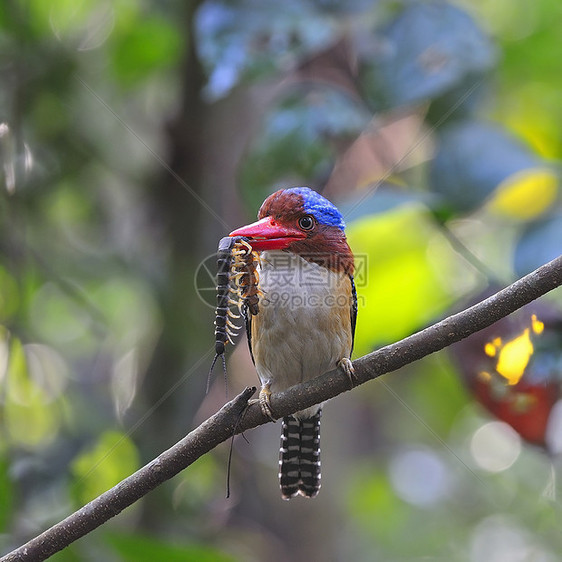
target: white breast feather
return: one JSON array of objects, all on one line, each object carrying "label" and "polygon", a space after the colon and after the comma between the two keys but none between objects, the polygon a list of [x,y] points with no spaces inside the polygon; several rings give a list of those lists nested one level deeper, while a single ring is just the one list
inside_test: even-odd
[{"label": "white breast feather", "polygon": [[[262,253],[262,262],[259,270],[260,286],[263,296],[260,300],[259,314],[252,320],[252,345],[257,371],[262,384],[269,384],[272,392],[278,392],[297,384],[314,378],[336,367],[339,360],[350,355],[351,348],[350,293],[350,282],[347,275],[331,271],[317,264],[309,262],[294,254],[278,251],[270,251]],[[318,410],[318,406],[299,413],[303,417],[310,417]]]}]

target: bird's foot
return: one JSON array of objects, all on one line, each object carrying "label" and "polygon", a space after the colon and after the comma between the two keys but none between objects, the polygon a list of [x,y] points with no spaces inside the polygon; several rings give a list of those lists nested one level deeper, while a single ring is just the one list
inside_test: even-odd
[{"label": "bird's foot", "polygon": [[352,362],[349,358],[344,357],[337,363],[337,367],[347,376],[350,382],[352,388],[354,388],[357,380]]},{"label": "bird's foot", "polygon": [[260,390],[259,394],[259,398],[249,401],[250,404],[255,403],[259,403],[262,413],[271,420],[275,422],[277,419],[273,414],[270,398],[272,393],[271,392],[269,384],[264,384]]}]

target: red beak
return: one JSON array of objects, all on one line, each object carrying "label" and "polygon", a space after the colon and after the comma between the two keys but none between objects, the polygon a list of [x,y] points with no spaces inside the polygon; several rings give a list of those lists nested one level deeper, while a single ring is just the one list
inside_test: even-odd
[{"label": "red beak", "polygon": [[286,249],[291,243],[306,238],[306,234],[298,229],[284,226],[275,221],[274,217],[268,216],[258,221],[235,230],[228,235],[231,236],[242,236],[250,238],[249,242],[254,250],[260,251],[263,250]]}]

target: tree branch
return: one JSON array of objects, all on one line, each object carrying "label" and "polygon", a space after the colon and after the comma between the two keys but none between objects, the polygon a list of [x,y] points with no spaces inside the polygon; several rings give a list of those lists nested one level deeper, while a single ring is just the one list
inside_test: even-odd
[{"label": "tree branch", "polygon": [[[37,537],[3,557],[0,562],[31,561],[44,560],[104,523],[156,487],[171,478],[206,453],[235,434],[269,422],[257,405],[246,406],[256,388],[246,388],[243,392],[172,447],[129,477]],[[383,374],[388,373],[457,342],[478,331],[485,328],[562,284],[562,255],[481,302],[396,343],[387,346],[354,361],[356,385],[362,384]],[[271,405],[277,416],[282,417],[329,399],[350,389],[349,379],[341,371],[332,371],[315,379],[272,396]]]}]

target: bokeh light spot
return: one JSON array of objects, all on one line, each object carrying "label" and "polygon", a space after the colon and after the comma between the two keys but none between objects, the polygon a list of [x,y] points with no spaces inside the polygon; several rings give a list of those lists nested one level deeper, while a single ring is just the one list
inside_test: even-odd
[{"label": "bokeh light spot", "polygon": [[489,372],[485,371],[481,371],[478,373],[478,377],[482,380],[486,381],[490,381],[491,379],[491,375]]},{"label": "bokeh light spot", "polygon": [[529,551],[529,547],[523,533],[503,518],[499,516],[493,516],[485,519],[478,524],[474,530],[471,542],[470,556],[470,560],[474,562],[480,562],[484,560],[491,562],[514,562],[528,560]]},{"label": "bokeh light spot", "polygon": [[533,332],[536,334],[541,334],[544,330],[544,323],[538,320],[536,315],[534,314],[533,314],[531,319]]},{"label": "bokeh light spot", "polygon": [[443,461],[432,451],[424,449],[408,450],[399,452],[393,459],[390,466],[390,479],[393,487],[399,497],[408,503],[422,507],[434,504],[446,494],[449,486],[449,476],[447,468]]},{"label": "bokeh light spot", "polygon": [[471,440],[470,447],[471,453],[478,466],[485,470],[494,473],[504,471],[513,465],[521,453],[521,440],[517,432],[506,423],[498,421],[494,421],[485,424],[478,429],[474,434]]},{"label": "bokeh light spot", "polygon": [[513,385],[517,384],[523,375],[531,357],[534,351],[533,345],[530,339],[530,332],[527,327],[521,335],[504,345],[500,352],[496,368],[497,372],[508,380],[508,384]]},{"label": "bokeh light spot", "polygon": [[553,407],[550,414],[546,431],[545,439],[549,452],[554,455],[559,455],[562,451],[562,400],[558,400]]}]

